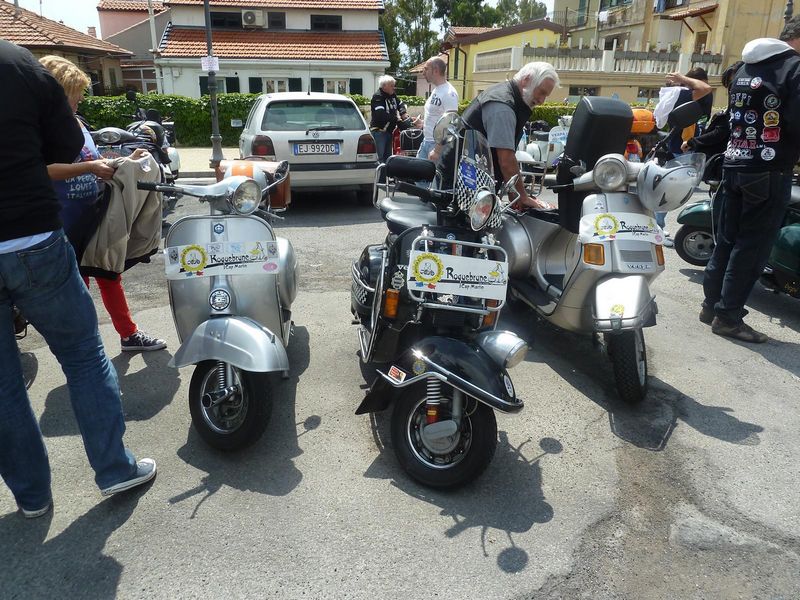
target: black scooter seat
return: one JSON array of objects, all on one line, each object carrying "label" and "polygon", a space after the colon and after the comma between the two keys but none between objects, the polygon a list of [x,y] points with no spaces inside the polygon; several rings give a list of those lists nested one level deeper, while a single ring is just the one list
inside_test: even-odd
[{"label": "black scooter seat", "polygon": [[396,210],[411,210],[436,211],[432,204],[421,199],[412,197],[394,198],[386,197],[379,201],[378,206],[384,216],[389,212]]},{"label": "black scooter seat", "polygon": [[408,209],[400,209],[391,211],[384,216],[389,230],[393,234],[398,235],[409,229],[426,225],[436,225],[437,221],[437,215],[435,211],[428,211]]}]

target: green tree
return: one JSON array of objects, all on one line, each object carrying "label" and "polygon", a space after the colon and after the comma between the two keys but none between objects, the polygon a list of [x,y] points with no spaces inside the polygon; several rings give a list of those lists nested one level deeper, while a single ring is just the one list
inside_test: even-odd
[{"label": "green tree", "polygon": [[397,39],[407,49],[400,67],[410,67],[420,63],[438,52],[438,33],[431,29],[431,25],[433,10],[433,0],[394,0],[397,11],[396,26]]},{"label": "green tree", "polygon": [[498,15],[498,19],[497,24],[502,27],[507,27],[520,23],[519,11],[519,7],[516,0],[499,0],[497,4],[496,11]]},{"label": "green tree", "polygon": [[490,27],[498,24],[499,15],[497,10],[491,6],[485,5],[483,0],[434,0],[434,11],[433,16],[442,20],[443,27],[445,30],[452,26]]},{"label": "green tree", "polygon": [[547,8],[544,2],[536,0],[519,0],[518,8],[519,22],[523,22],[545,18],[547,14]]},{"label": "green tree", "polygon": [[379,16],[379,25],[383,32],[390,63],[389,71],[395,73],[399,69],[402,59],[402,55],[398,38],[397,21],[398,11],[395,0],[386,0],[384,12]]}]

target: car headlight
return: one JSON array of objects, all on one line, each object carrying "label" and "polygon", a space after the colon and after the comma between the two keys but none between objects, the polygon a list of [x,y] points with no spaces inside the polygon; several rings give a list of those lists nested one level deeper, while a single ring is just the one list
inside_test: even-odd
[{"label": "car headlight", "polygon": [[470,224],[473,231],[478,231],[485,227],[493,212],[497,200],[495,195],[491,192],[487,190],[480,190],[476,195],[476,199],[469,211]]},{"label": "car headlight", "polygon": [[490,331],[481,333],[477,336],[476,341],[480,347],[502,367],[506,369],[512,368],[520,363],[526,357],[528,346],[526,342],[513,333],[508,331]]},{"label": "car headlight", "polygon": [[252,179],[245,179],[239,183],[233,190],[230,196],[230,203],[232,207],[237,213],[245,215],[253,213],[258,206],[261,200],[261,190],[257,182]]},{"label": "car headlight", "polygon": [[627,180],[627,169],[625,161],[615,156],[608,156],[600,159],[595,165],[593,171],[593,179],[596,186],[604,191],[611,191],[620,188]]},{"label": "car headlight", "polygon": [[114,144],[119,142],[121,138],[120,132],[111,130],[99,133],[98,137],[101,142],[107,144]]}]

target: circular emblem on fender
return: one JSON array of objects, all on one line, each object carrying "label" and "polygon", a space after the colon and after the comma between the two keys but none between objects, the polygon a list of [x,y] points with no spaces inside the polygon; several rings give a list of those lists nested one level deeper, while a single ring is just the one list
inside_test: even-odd
[{"label": "circular emblem on fender", "polygon": [[515,397],[515,392],[514,388],[513,383],[508,375],[504,374],[503,377],[503,382],[507,393],[511,398]]},{"label": "circular emblem on fender", "polygon": [[431,253],[423,253],[416,258],[412,266],[412,273],[415,279],[418,281],[430,284],[434,284],[440,280],[443,274],[444,266],[440,259],[435,255]]},{"label": "circular emblem on fender", "polygon": [[596,217],[594,222],[594,226],[596,234],[602,236],[612,236],[616,234],[620,228],[620,224],[617,218],[613,214],[604,213],[606,214],[601,214]]},{"label": "circular emblem on fender", "polygon": [[221,311],[226,309],[229,307],[231,299],[229,293],[222,289],[214,289],[209,296],[209,304],[214,310]]},{"label": "circular emblem on fender", "polygon": [[416,359],[412,365],[412,372],[416,375],[420,375],[425,372],[426,368],[424,361],[420,359]]},{"label": "circular emblem on fender", "polygon": [[218,235],[223,233],[224,231],[224,225],[221,223],[215,223],[213,227],[213,231]]},{"label": "circular emblem on fender", "polygon": [[180,262],[181,267],[184,271],[193,273],[201,271],[207,265],[207,255],[205,249],[198,245],[190,245],[185,247],[181,253]]}]

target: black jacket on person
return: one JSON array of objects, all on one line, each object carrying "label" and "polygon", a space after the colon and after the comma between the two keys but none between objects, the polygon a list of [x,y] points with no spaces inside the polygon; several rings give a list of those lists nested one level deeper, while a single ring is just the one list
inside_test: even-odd
[{"label": "black jacket on person", "polygon": [[704,153],[708,159],[713,155],[725,152],[730,134],[730,114],[728,109],[724,111],[720,111],[715,114],[708,123],[704,133],[687,141],[687,144],[692,151]]},{"label": "black jacket on person", "polygon": [[399,100],[396,94],[386,94],[381,88],[371,97],[371,113],[370,130],[375,131],[384,131],[392,133],[399,123],[398,113],[401,119],[405,118],[407,109],[405,104]]},{"label": "black jacket on person", "polygon": [[742,56],[745,63],[732,78],[729,93],[730,137],[725,154],[724,167],[752,172],[769,171],[790,172],[800,156],[800,64],[800,55],[786,43],[775,39],[763,38],[746,43]]},{"label": "black jacket on person", "polygon": [[61,225],[59,217],[60,206],[45,166],[52,163],[71,163],[83,148],[83,135],[65,95],[63,88],[29,51],[0,39],[0,80],[4,86],[0,98],[0,206],[0,242],[59,229]]}]

